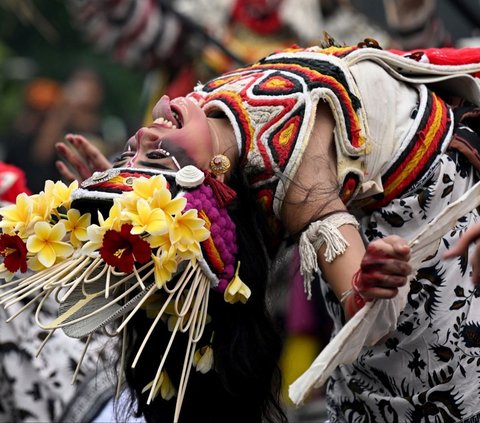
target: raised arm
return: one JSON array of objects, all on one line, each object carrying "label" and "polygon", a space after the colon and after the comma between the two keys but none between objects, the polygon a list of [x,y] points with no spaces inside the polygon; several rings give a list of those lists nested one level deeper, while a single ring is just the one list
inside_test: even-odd
[{"label": "raised arm", "polygon": [[326,254],[328,239],[317,251],[318,264],[324,278],[331,287],[338,299],[342,301],[347,317],[351,317],[362,305],[363,301],[378,298],[393,298],[397,293],[399,287],[404,285],[411,270],[408,263],[410,250],[405,241],[399,237],[393,236],[372,242],[366,247],[352,217],[339,197],[336,176],[336,158],[333,139],[334,121],[326,104],[320,104],[312,137],[303,156],[302,162],[288,190],[282,209],[282,220],[291,234],[298,234],[307,229],[314,221],[339,231],[347,246],[344,252],[333,259]]}]

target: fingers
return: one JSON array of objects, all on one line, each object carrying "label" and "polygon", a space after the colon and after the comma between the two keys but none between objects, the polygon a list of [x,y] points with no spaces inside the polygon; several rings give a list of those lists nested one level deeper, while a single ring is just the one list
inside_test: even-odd
[{"label": "fingers", "polygon": [[[82,181],[88,178],[93,173],[90,169],[79,154],[74,150],[63,143],[57,143],[55,147],[59,156],[63,159],[65,163],[60,164],[57,162],[56,164],[57,168],[62,176],[66,179],[70,181],[77,180]],[[71,168],[67,167],[66,162]]]},{"label": "fingers", "polygon": [[110,168],[111,164],[108,159],[104,156],[96,146],[83,136],[74,134],[68,134],[65,139],[72,144],[78,152],[78,153],[87,164],[90,167],[91,171],[102,171]]},{"label": "fingers", "polygon": [[373,276],[378,273],[389,275],[407,276],[412,272],[412,268],[407,260],[392,258],[388,256],[373,256],[366,253],[360,265],[362,272]]},{"label": "fingers", "polygon": [[405,285],[408,281],[408,277],[412,271],[411,265],[409,264],[410,254],[410,249],[407,243],[401,238],[397,236],[390,236],[383,239],[376,240],[368,245],[360,266],[360,270],[352,282],[355,290],[365,299],[370,300],[377,298],[392,298],[396,296],[399,288]]},{"label": "fingers", "polygon": [[391,275],[380,272],[376,272],[368,273],[360,272],[359,276],[352,283],[355,289],[364,299],[371,300],[377,298],[385,298],[387,299],[392,298],[397,295],[398,289],[406,284],[408,280],[408,276],[400,275]]},{"label": "fingers", "polygon": [[476,285],[480,284],[480,245],[477,245],[469,258],[471,266],[472,266],[472,272],[471,276],[472,282]]},{"label": "fingers", "polygon": [[64,138],[66,142],[75,148],[71,148],[64,142],[60,142],[55,145],[58,155],[62,158],[63,162],[59,161],[56,164],[58,170],[64,179],[71,181],[75,180],[82,181],[90,177],[94,171],[102,171],[110,168],[111,164],[96,146],[95,146],[87,139],[81,135],[69,134]]},{"label": "fingers", "polygon": [[371,243],[367,246],[367,251],[377,252],[381,252],[385,255],[389,256],[403,260],[409,260],[410,256],[410,248],[407,243],[404,239],[396,235],[391,235],[384,238],[376,240]]},{"label": "fingers", "polygon": [[64,180],[68,183],[70,183],[74,181],[80,179],[74,173],[70,171],[70,170],[62,161],[58,160],[55,163],[57,169]]},{"label": "fingers", "polygon": [[476,224],[467,230],[460,238],[455,245],[450,248],[443,256],[446,260],[447,259],[463,255],[467,250],[470,244],[474,242],[480,238],[480,224]]}]

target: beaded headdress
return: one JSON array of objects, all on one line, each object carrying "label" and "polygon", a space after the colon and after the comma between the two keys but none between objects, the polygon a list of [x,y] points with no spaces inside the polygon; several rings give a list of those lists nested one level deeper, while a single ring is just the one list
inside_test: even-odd
[{"label": "beaded headdress", "polygon": [[[36,323],[50,334],[61,328],[70,337],[89,337],[106,328],[122,338],[122,359],[125,355],[125,326],[141,308],[151,319],[151,327],[132,361],[135,366],[154,328],[161,322],[169,327],[170,336],[158,368],[153,370],[152,380],[145,388],[148,404],[160,393],[165,400],[177,396],[175,417],[177,421],[191,368],[205,373],[213,366],[211,346],[199,344],[209,318],[208,313],[209,294],[211,289],[221,293],[227,303],[247,302],[251,290],[238,278],[236,228],[226,209],[221,206],[203,172],[192,166],[187,166],[176,172],[157,171],[149,169],[116,168],[94,174],[80,185],[48,181],[40,194],[18,196],[16,204],[0,209],[1,220],[0,253],[3,257],[0,274],[5,281],[0,287],[0,304],[6,308],[16,304],[23,305],[13,317],[37,303]],[[187,341],[182,374],[179,381],[171,381],[164,368],[165,361],[178,332],[186,333]],[[58,316],[50,322],[39,321],[39,313],[47,297],[54,297],[58,305]]]}]

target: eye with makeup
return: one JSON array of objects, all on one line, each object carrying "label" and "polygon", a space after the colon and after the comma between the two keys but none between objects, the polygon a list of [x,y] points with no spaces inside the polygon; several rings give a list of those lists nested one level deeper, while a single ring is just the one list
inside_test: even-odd
[{"label": "eye with makeup", "polygon": [[127,142],[123,151],[120,155],[113,159],[113,167],[117,167],[121,166],[127,161],[131,158],[135,156],[136,152],[136,144],[133,139],[129,139]]},{"label": "eye with makeup", "polygon": [[159,147],[155,150],[148,152],[146,155],[147,158],[153,160],[166,158],[170,156],[170,153],[164,149]]}]

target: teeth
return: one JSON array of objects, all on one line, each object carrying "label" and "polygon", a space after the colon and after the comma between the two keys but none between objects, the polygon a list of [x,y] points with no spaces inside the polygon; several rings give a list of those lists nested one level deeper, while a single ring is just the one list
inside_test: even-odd
[{"label": "teeth", "polygon": [[170,121],[162,117],[160,117],[156,119],[152,122],[155,124],[161,125],[168,128],[176,129],[177,127]]},{"label": "teeth", "polygon": [[172,111],[173,116],[176,120],[178,122],[180,117],[178,113],[176,111]]}]

